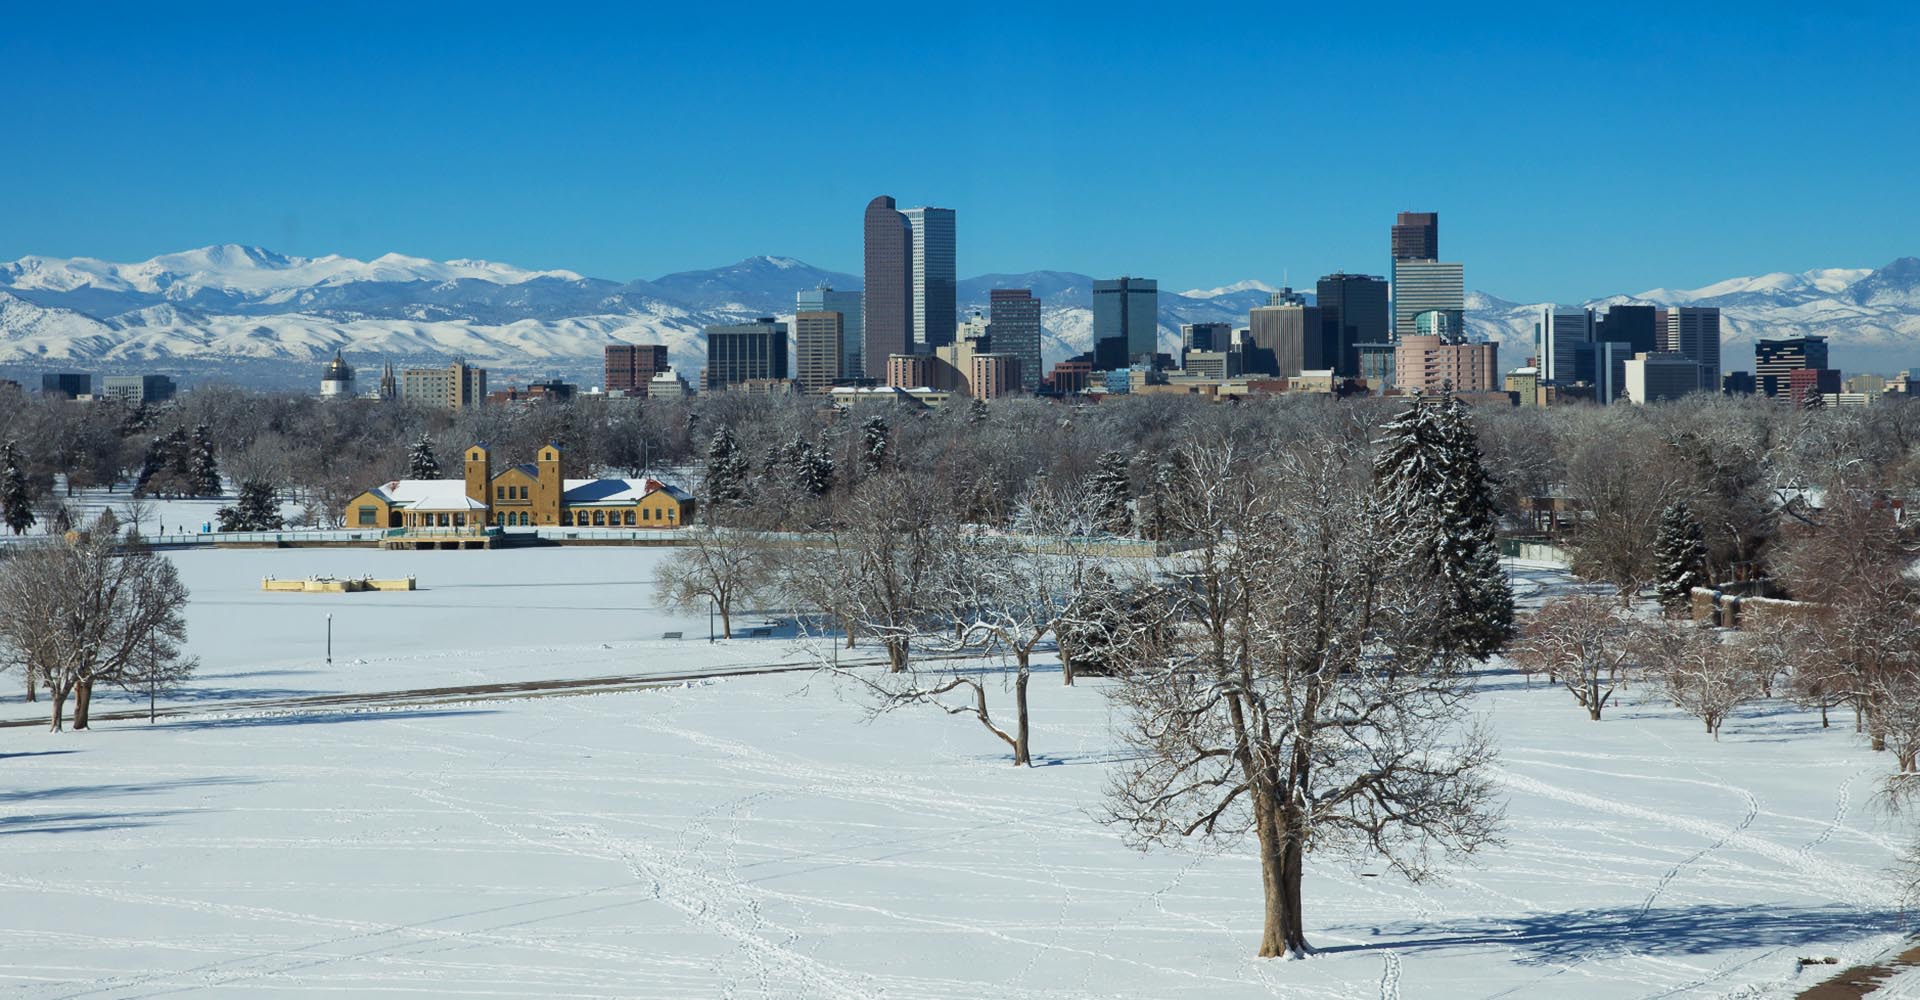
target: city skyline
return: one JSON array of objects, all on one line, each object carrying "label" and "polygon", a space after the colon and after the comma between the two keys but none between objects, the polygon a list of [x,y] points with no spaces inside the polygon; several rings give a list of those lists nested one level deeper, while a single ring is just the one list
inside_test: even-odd
[{"label": "city skyline", "polygon": [[[988,6],[952,14],[950,44],[931,45],[919,15],[875,19],[860,39],[816,30],[821,14],[758,7],[728,18],[688,11],[615,12],[505,32],[483,14],[459,25],[424,10],[306,25],[291,41],[270,12],[198,22],[134,8],[81,23],[53,10],[17,11],[0,53],[21,83],[14,126],[35,141],[0,163],[0,180],[13,194],[0,260],[31,254],[137,260],[184,247],[233,242],[307,255],[477,257],[628,279],[771,252],[857,274],[859,249],[842,207],[880,189],[967,215],[959,274],[1062,268],[1095,275],[1154,274],[1169,291],[1250,278],[1387,270],[1377,216],[1404,208],[1448,215],[1446,259],[1472,261],[1474,285],[1525,300],[1576,300],[1661,286],[1694,287],[1733,274],[1871,265],[1910,253],[1920,207],[1899,197],[1917,143],[1888,94],[1911,93],[1920,71],[1899,56],[1920,15],[1788,10],[1732,18],[1709,11],[1492,13],[1390,5],[1362,30],[1310,9],[1280,24],[1235,7],[1188,13],[1146,33],[1075,7],[1025,13],[1020,33],[993,31],[1003,14]],[[819,115],[810,142],[783,149],[777,168],[725,156],[744,141],[776,141],[799,104],[863,108],[863,116]],[[1026,155],[982,161],[859,123],[859,117],[912,120],[918,134],[1019,140]],[[1261,129],[1259,121],[1310,119],[1327,149],[1422,149],[1424,156],[1274,157],[1289,129]],[[1509,152],[1528,133],[1574,129],[1594,138],[1550,168]],[[1564,70],[1529,88],[1513,88],[1504,66],[1568,39],[1606,38],[1606,45],[1555,45]],[[1845,161],[1807,157],[1770,138],[1784,121],[1814,121]],[[1207,171],[1188,158],[1135,153],[1142,130],[1167,142],[1219,146]],[[1283,87],[1247,55],[1307,38]],[[669,35],[698,43],[653,52],[636,68],[630,40]],[[507,52],[535,70],[504,83],[491,70]],[[1214,73],[1184,74],[1190,56],[1219,51]],[[1673,218],[1688,221],[1687,240],[1661,239]],[[704,65],[714,50],[729,52],[728,75]],[[1792,73],[1752,74],[1753,65],[1793,66]]]}]

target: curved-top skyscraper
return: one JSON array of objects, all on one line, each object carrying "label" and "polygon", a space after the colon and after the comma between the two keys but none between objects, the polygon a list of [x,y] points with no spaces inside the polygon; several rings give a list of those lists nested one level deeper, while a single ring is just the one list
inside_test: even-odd
[{"label": "curved-top skyscraper", "polygon": [[912,234],[907,218],[896,209],[894,198],[885,195],[874,198],[866,208],[864,226],[865,266],[863,295],[864,333],[863,356],[865,375],[883,385],[886,381],[889,355],[909,353],[912,327]]}]

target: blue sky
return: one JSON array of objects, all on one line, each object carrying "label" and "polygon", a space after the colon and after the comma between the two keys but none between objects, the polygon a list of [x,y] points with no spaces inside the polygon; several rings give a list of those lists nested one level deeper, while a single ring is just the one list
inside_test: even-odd
[{"label": "blue sky", "polygon": [[1526,5],[1315,5],[859,6],[739,3],[658,7],[325,5],[310,13],[145,5],[62,14],[42,3],[0,17],[0,74],[7,82],[0,160],[0,260],[31,253],[131,259],[220,241],[262,245],[287,253],[480,257],[614,278],[649,277],[771,252],[857,272],[862,207],[875,193],[958,209],[961,274],[1046,268],[1155,276],[1174,289],[1252,278],[1305,284],[1329,269],[1382,271],[1395,210],[1440,210],[1443,256],[1466,261],[1468,285],[1518,300],[1573,299],[1773,270],[1875,265],[1920,251],[1920,22],[1911,5]]}]

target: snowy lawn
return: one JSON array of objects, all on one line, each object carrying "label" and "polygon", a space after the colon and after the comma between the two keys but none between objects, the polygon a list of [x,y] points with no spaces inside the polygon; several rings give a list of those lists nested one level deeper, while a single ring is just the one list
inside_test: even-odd
[{"label": "snowy lawn", "polygon": [[[1370,866],[1311,861],[1305,888],[1309,936],[1323,953],[1305,962],[1257,961],[1259,878],[1248,853],[1133,852],[1096,820],[1113,745],[1098,679],[1067,690],[1045,675],[1034,686],[1036,769],[1017,772],[978,725],[910,710],[868,724],[849,682],[805,674],[742,678],[633,693],[296,715],[226,713],[55,736],[30,728],[0,732],[0,985],[25,997],[132,997],[223,989],[231,995],[1022,998],[1784,996],[1832,968],[1795,978],[1797,956],[1869,957],[1896,940],[1898,889],[1885,873],[1904,835],[1868,803],[1887,762],[1813,716],[1769,704],[1741,714],[1714,744],[1693,720],[1659,704],[1626,703],[1596,725],[1561,691],[1491,668],[1481,698],[1503,745],[1507,842],[1438,883],[1413,888]],[[550,649],[556,669],[601,673],[589,643],[646,642],[644,549],[521,553],[402,553],[431,587],[438,567],[468,567],[410,613],[372,612],[357,628],[397,647],[384,659],[360,648],[372,677],[492,677]],[[260,575],[250,558],[375,557],[373,552],[190,553],[180,563],[226,632],[194,640],[211,673],[250,661],[312,668],[310,630],[222,577]],[[455,626],[448,651],[408,643],[406,621]],[[1553,573],[1527,570],[1522,594],[1557,584]]]}]

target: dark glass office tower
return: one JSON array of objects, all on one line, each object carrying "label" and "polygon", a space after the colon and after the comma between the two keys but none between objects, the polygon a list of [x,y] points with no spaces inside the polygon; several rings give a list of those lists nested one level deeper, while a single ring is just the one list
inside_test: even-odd
[{"label": "dark glass office tower", "polygon": [[1402,212],[1397,215],[1396,222],[1392,229],[1392,255],[1394,260],[1438,260],[1438,213]]},{"label": "dark glass office tower", "polygon": [[1038,391],[1041,380],[1041,342],[1042,338],[1041,301],[1033,296],[1030,289],[992,289],[990,293],[990,309],[989,342],[994,353],[1011,354],[1018,358],[1022,388],[1029,393]]},{"label": "dark glass office tower", "polygon": [[1158,310],[1157,282],[1153,279],[1125,276],[1115,279],[1094,281],[1092,289],[1095,363],[1102,370],[1114,370],[1138,362],[1152,363],[1157,350]]},{"label": "dark glass office tower", "polygon": [[885,383],[889,355],[910,353],[912,329],[912,234],[906,217],[896,209],[893,197],[881,196],[872,200],[866,209],[864,225],[865,263],[863,298],[863,359],[866,377]]},{"label": "dark glass office tower", "polygon": [[1598,321],[1594,339],[1598,342],[1618,342],[1630,345],[1633,353],[1650,353],[1657,350],[1658,336],[1657,308],[1650,305],[1623,305],[1612,305]]},{"label": "dark glass office tower", "polygon": [[1381,343],[1389,340],[1391,317],[1387,281],[1381,277],[1337,272],[1319,279],[1316,288],[1316,304],[1320,309],[1325,332],[1322,356],[1340,377],[1358,377],[1358,355],[1355,345],[1363,343]]}]

